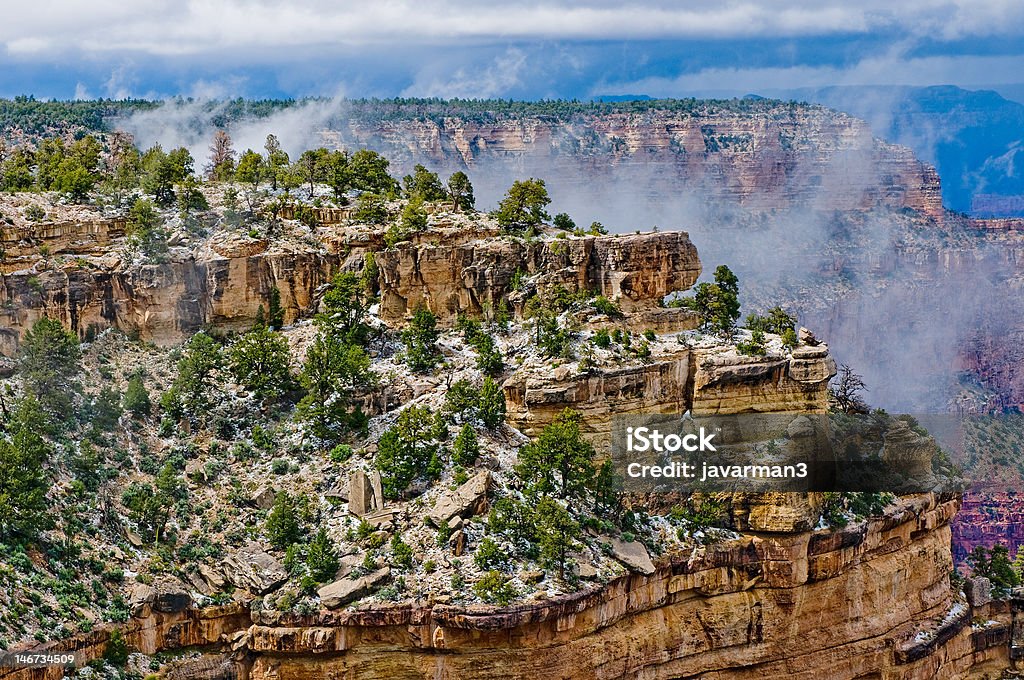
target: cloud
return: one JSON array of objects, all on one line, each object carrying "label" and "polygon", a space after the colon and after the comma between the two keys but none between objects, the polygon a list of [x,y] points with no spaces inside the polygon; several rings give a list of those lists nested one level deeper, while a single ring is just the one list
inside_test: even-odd
[{"label": "cloud", "polygon": [[522,83],[521,77],[528,58],[521,49],[510,48],[481,68],[459,67],[451,75],[437,74],[438,65],[431,65],[420,71],[414,82],[401,93],[403,97],[475,98],[492,98],[506,93]]},{"label": "cloud", "polygon": [[90,3],[87,11],[78,0],[44,0],[40,3],[6,8],[0,39],[11,56],[30,57],[63,50],[100,54],[116,52],[168,56],[238,51],[254,56],[301,46],[358,45],[488,41],[630,39],[712,39],[770,38],[892,32],[941,40],[1020,34],[1024,29],[1024,6],[1014,0],[906,0],[898,4],[887,0],[784,0],[773,2],[698,0],[684,4],[662,0],[623,2],[565,0],[541,3],[524,0],[488,5],[461,0],[397,0],[373,3],[351,0],[318,0],[274,2],[267,0],[191,0],[179,3],[149,0],[128,3],[100,0]]},{"label": "cloud", "polygon": [[614,94],[642,92],[653,96],[668,97],[718,93],[723,94],[769,93],[774,91],[842,85],[915,85],[954,84],[974,86],[1003,84],[1024,70],[1024,55],[994,56],[969,56],[947,55],[923,57],[906,57],[892,52],[881,56],[869,56],[849,66],[814,65],[774,66],[743,68],[708,68],[671,77],[655,76],[619,83],[603,82],[593,87],[593,94]]}]

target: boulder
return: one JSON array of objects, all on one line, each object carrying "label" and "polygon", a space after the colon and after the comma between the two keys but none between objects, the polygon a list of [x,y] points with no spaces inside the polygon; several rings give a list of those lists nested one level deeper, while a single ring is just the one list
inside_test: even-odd
[{"label": "boulder", "polygon": [[348,496],[350,512],[361,517],[383,507],[383,497],[381,480],[379,472],[375,471],[368,475],[364,470],[358,469],[350,475]]},{"label": "boulder", "polygon": [[163,613],[175,613],[183,611],[193,606],[193,600],[181,582],[173,578],[166,578],[158,581],[154,584],[154,595],[152,603],[152,610]]},{"label": "boulder", "polygon": [[128,600],[133,616],[142,617],[145,606],[150,606],[155,601],[156,595],[156,589],[149,585],[136,582],[130,588]]},{"label": "boulder", "polygon": [[465,532],[460,529],[453,532],[448,541],[449,550],[454,557],[460,557],[465,553],[466,539]]},{"label": "boulder", "polygon": [[798,340],[800,344],[811,346],[816,346],[820,343],[809,329],[800,326],[798,333]]},{"label": "boulder", "polygon": [[222,574],[217,568],[204,564],[200,564],[198,568],[200,575],[213,590],[219,591],[224,589],[226,582]]},{"label": "boulder", "polygon": [[329,609],[335,609],[368,595],[385,583],[390,577],[390,570],[387,566],[376,571],[361,577],[341,579],[320,588],[317,592],[323,606]]},{"label": "boulder", "polygon": [[225,559],[222,569],[226,580],[238,587],[246,589],[258,595],[264,595],[274,590],[287,581],[288,576],[282,565],[272,556],[263,550],[257,545],[251,543]]},{"label": "boulder", "polygon": [[991,602],[991,580],[985,577],[975,577],[966,580],[964,586],[964,590],[968,603],[973,607],[980,607]]},{"label": "boulder", "polygon": [[447,523],[454,517],[469,517],[485,512],[487,505],[487,494],[492,481],[490,470],[482,470],[460,486],[455,491],[443,494],[437,501],[434,507],[428,516],[428,520],[435,526]]},{"label": "boulder", "polygon": [[253,493],[250,499],[253,505],[262,510],[268,510],[272,508],[274,504],[276,496],[275,490],[270,485],[260,485]]},{"label": "boulder", "polygon": [[646,575],[654,574],[655,568],[645,546],[638,541],[626,542],[612,537],[611,544],[613,557],[631,570]]}]

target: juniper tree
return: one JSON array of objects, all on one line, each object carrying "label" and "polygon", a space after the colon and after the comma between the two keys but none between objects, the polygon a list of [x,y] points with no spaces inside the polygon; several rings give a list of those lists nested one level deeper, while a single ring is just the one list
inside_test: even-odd
[{"label": "juniper tree", "polygon": [[515,468],[517,475],[527,483],[529,491],[535,495],[554,495],[563,500],[582,498],[590,487],[595,473],[593,463],[594,449],[583,437],[580,428],[580,413],[567,408],[543,429],[537,440],[526,445],[520,450],[519,461]]},{"label": "juniper tree", "polygon": [[427,202],[443,200],[447,194],[437,174],[429,170],[421,164],[416,164],[413,174],[405,176],[402,181],[404,191],[409,198]]},{"label": "juniper tree", "polygon": [[406,347],[405,356],[406,362],[415,373],[423,373],[432,369],[440,360],[441,356],[436,344],[440,334],[436,327],[436,317],[426,307],[421,305],[415,312],[408,328],[402,332],[401,338]]},{"label": "juniper tree", "polygon": [[474,207],[475,199],[472,185],[467,175],[461,171],[457,171],[449,177],[446,186],[448,197],[456,211],[470,210]]},{"label": "juniper tree", "polygon": [[495,215],[500,226],[507,231],[521,232],[534,229],[550,217],[543,209],[551,202],[544,180],[531,178],[527,180],[516,180],[499,203]]},{"label": "juniper tree", "polygon": [[287,340],[282,335],[271,330],[265,326],[257,326],[236,340],[229,351],[231,371],[237,382],[251,390],[263,399],[273,399],[279,397],[291,388],[292,377],[289,367],[289,348]]},{"label": "juniper tree", "polygon": [[317,532],[308,547],[306,562],[310,574],[317,582],[322,583],[333,580],[339,568],[339,562],[337,553],[325,529],[321,527]]},{"label": "juniper tree", "polygon": [[26,334],[20,347],[18,367],[23,389],[27,394],[32,395],[47,412],[62,422],[73,416],[73,397],[78,388],[77,377],[81,370],[81,354],[78,338],[70,332],[65,330],[59,321],[43,318],[36,321]]},{"label": "juniper tree", "polygon": [[265,531],[271,545],[279,550],[284,550],[300,539],[300,528],[294,498],[285,491],[279,491],[275,498],[275,502],[267,518],[265,525]]},{"label": "juniper tree", "polygon": [[383,491],[386,498],[392,499],[400,497],[412,482],[419,477],[434,477],[440,473],[437,458],[437,447],[432,435],[434,420],[430,408],[411,406],[401,412],[394,426],[385,431],[378,443],[378,450],[375,460],[375,466],[381,474]]},{"label": "juniper tree", "polygon": [[545,563],[557,565],[560,580],[565,578],[565,567],[568,553],[579,548],[580,527],[563,505],[549,497],[544,497],[539,500],[535,511],[540,557]]},{"label": "juniper tree", "polygon": [[33,540],[40,531],[51,526],[50,503],[47,497],[51,484],[44,468],[51,455],[51,450],[41,434],[45,429],[45,417],[39,404],[33,397],[27,396],[20,401],[14,415],[9,438],[0,438],[0,542],[6,543],[12,540]]}]

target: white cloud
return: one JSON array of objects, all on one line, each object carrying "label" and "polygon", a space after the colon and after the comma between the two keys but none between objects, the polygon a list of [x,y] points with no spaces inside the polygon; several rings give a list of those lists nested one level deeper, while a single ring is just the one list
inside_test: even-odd
[{"label": "white cloud", "polygon": [[402,92],[402,96],[414,97],[469,98],[494,98],[521,84],[521,77],[526,65],[526,55],[522,50],[510,48],[487,64],[480,66],[460,67],[450,74],[437,74],[437,66],[427,67],[416,76],[414,83]]},{"label": "white cloud", "polygon": [[810,66],[739,68],[710,68],[669,78],[653,77],[622,83],[603,83],[593,88],[593,94],[643,93],[659,97],[672,97],[719,93],[765,93],[770,91],[843,85],[920,85],[953,84],[973,87],[1006,83],[1008,75],[1024,72],[1024,56],[941,56],[910,58],[891,53],[881,56],[866,58],[848,67]]},{"label": "white cloud", "polygon": [[1024,27],[1024,5],[1016,0],[879,0],[788,0],[738,1],[696,0],[685,4],[663,0],[624,2],[564,0],[544,3],[522,0],[484,5],[463,0],[396,0],[368,3],[363,0],[191,0],[187,2],[94,0],[86,10],[80,0],[46,0],[5,9],[0,41],[11,55],[22,57],[68,49],[100,54],[119,51],[168,56],[231,50],[252,54],[296,47],[347,44],[536,39],[603,39],[787,37],[891,31],[912,36],[951,40],[971,36],[1019,35]]}]

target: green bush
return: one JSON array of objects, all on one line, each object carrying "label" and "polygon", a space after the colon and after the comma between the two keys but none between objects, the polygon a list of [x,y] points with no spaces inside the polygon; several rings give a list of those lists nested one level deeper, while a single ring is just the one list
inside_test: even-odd
[{"label": "green bush", "polygon": [[507,605],[513,601],[519,594],[511,583],[509,578],[496,571],[490,571],[473,586],[473,590],[477,597],[490,604]]}]

